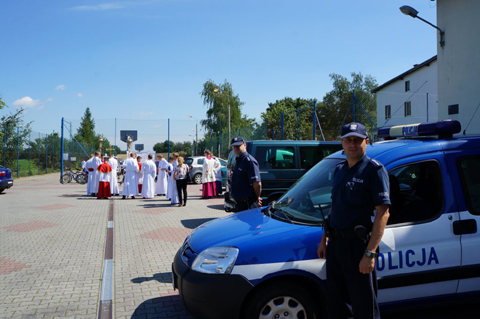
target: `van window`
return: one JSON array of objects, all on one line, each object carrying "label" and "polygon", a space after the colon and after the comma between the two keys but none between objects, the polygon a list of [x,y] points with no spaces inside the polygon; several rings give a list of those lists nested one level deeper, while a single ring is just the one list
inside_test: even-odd
[{"label": "van window", "polygon": [[394,224],[420,221],[430,219],[439,214],[443,204],[443,197],[442,182],[439,164],[435,161],[426,161],[402,166],[389,172],[390,184],[390,198],[391,200],[389,224]]},{"label": "van window", "polygon": [[476,156],[478,157],[463,158],[458,161],[458,165],[459,175],[462,182],[462,187],[468,209],[470,213],[476,215],[480,215],[480,172],[479,168],[480,162],[480,157]]},{"label": "van window", "polygon": [[321,160],[331,154],[339,150],[342,147],[339,145],[320,145],[318,146],[300,146],[299,148],[301,167],[302,169],[306,169],[308,170],[318,163]]},{"label": "van window", "polygon": [[191,165],[193,162],[193,158],[186,158],[184,162],[186,163],[184,164]]},{"label": "van window", "polygon": [[295,169],[295,154],[294,147],[284,147],[274,146],[276,147],[268,146],[258,146],[256,152],[256,158],[259,164],[259,169]]}]

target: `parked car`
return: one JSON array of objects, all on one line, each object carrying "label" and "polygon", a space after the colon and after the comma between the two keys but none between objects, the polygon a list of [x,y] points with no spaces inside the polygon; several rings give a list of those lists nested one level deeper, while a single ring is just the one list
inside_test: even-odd
[{"label": "parked car", "polygon": [[[480,295],[480,233],[477,228],[480,218],[480,136],[452,136],[460,131],[460,123],[456,121],[443,121],[438,123],[420,124],[379,130],[379,136],[398,139],[379,142],[367,146],[367,155],[383,164],[390,175],[390,217],[380,244],[380,251],[376,264],[379,291],[378,298],[382,310],[477,300]],[[326,278],[325,260],[317,258],[317,248],[324,229],[324,215],[328,214],[331,203],[332,177],[337,164],[346,159],[342,152],[337,152],[321,161],[307,173],[275,203],[267,207],[257,208],[207,222],[193,230],[175,256],[173,264],[173,287],[179,290],[180,297],[191,314],[199,318],[274,318],[277,306],[283,312],[298,314],[297,318],[325,318]],[[414,138],[397,138],[397,137],[418,135]]]},{"label": "parked car", "polygon": [[[257,161],[259,165],[262,188],[261,196],[265,204],[267,204],[281,197],[287,190],[292,185],[311,168],[317,163],[325,157],[341,149],[340,142],[307,141],[285,140],[256,140],[246,142],[247,148],[247,152],[253,156]],[[228,186],[231,178],[231,173],[235,164],[235,155],[232,150],[228,158],[227,165]],[[235,210],[233,206],[236,205],[229,199],[229,185],[226,192],[224,210],[229,211]]]},{"label": "parked car", "polygon": [[11,170],[0,165],[0,193],[2,193],[7,189],[13,186],[12,172]]},{"label": "parked car", "polygon": [[[193,156],[185,158],[185,163],[190,166],[189,179],[190,181],[196,184],[202,184],[202,180],[203,164],[206,156]],[[226,167],[227,163],[224,159],[219,158],[221,164],[222,176],[222,186],[226,186]]]}]

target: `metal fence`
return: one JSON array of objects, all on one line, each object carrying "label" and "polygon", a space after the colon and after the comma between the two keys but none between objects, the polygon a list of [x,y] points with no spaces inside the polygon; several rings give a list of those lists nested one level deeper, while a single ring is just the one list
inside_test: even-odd
[{"label": "metal fence", "polygon": [[0,165],[11,169],[13,177],[22,177],[48,173],[58,171],[60,168],[59,152],[61,143],[58,133],[47,134],[30,130],[24,126],[14,127],[10,127],[4,126],[1,132],[2,149],[0,153]]}]

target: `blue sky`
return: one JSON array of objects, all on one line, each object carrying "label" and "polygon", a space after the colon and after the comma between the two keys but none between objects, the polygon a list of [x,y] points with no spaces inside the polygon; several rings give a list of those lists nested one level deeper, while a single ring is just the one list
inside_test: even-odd
[{"label": "blue sky", "polygon": [[259,121],[269,102],[286,97],[321,98],[331,89],[330,72],[347,76],[353,71],[374,76],[380,84],[436,54],[436,30],[422,22],[402,14],[398,8],[403,5],[409,5],[417,9],[422,18],[436,23],[436,2],[428,0],[341,0],[331,1],[309,0],[203,0],[137,0],[133,1],[33,0],[1,0],[0,41],[0,94],[9,107],[0,111],[1,116],[20,107],[26,107],[25,121],[34,121],[32,129],[45,133],[60,130],[61,117],[72,120],[73,129],[89,106],[96,121],[96,132],[104,132],[110,140],[114,139],[113,118],[122,119],[121,129],[143,129],[144,140],[138,139],[148,147],[167,138],[166,119],[171,118],[172,131],[171,139],[175,141],[191,140],[191,129],[195,127],[195,120],[186,118],[190,114],[199,120],[205,117],[206,109],[200,95],[203,83],[209,79],[219,83],[227,79],[245,104],[242,112]]}]

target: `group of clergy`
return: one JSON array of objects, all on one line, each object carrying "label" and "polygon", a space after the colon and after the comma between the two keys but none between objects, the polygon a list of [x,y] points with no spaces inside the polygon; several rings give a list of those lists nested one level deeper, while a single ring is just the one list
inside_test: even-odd
[{"label": "group of clergy", "polygon": [[[153,160],[153,155],[149,154],[145,162],[141,163],[142,157],[134,153],[130,153],[128,159],[124,161],[122,167],[126,171],[123,182],[122,199],[133,198],[139,195],[146,199],[153,198],[156,194],[160,196],[165,196],[172,201],[172,204],[178,203],[178,196],[176,187],[172,172],[175,166],[173,160],[171,164],[166,161],[161,154],[157,156],[158,162],[158,167]],[[103,162],[100,157],[100,152],[95,152],[85,164],[84,168],[88,172],[87,195],[95,196],[99,199],[107,199],[112,196],[119,196],[119,191],[117,174],[118,160],[111,155],[109,157],[105,156]],[[157,178],[157,182],[155,186],[155,178]]]}]

